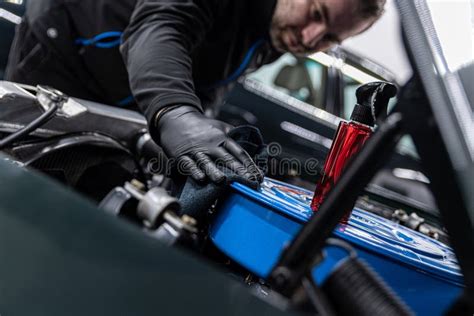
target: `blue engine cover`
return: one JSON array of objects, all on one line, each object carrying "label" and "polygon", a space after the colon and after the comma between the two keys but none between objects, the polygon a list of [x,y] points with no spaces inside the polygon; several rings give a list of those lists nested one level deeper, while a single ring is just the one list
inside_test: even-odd
[{"label": "blue engine cover", "polygon": [[[339,226],[334,232],[334,237],[339,238],[351,244],[357,252],[358,256],[368,262],[397,294],[418,314],[441,315],[460,294],[463,287],[463,278],[452,249],[441,243],[412,230],[363,210],[354,209],[349,224]],[[234,184],[232,192],[219,208],[217,217],[211,228],[211,238],[216,246],[229,257],[260,277],[266,278],[276,264],[283,249],[294,237],[303,225],[313,214],[310,205],[313,193],[303,189],[273,180],[266,179],[258,192],[239,184]],[[335,267],[327,262],[337,262],[341,255],[334,247],[327,247],[325,251],[328,258],[326,262],[313,270],[314,279],[321,284]]]}]

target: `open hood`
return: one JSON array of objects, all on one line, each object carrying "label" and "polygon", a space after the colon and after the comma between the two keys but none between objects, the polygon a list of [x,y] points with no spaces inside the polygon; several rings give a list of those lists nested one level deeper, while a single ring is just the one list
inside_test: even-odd
[{"label": "open hood", "polygon": [[[452,240],[453,246],[464,270],[467,285],[473,285],[474,277],[473,265],[474,261],[474,112],[474,53],[473,42],[474,0],[450,1],[415,0],[411,1],[398,0],[397,4],[400,12],[405,42],[415,74],[415,80],[423,87],[429,106],[429,113],[436,125],[436,134],[424,135],[422,130],[412,130],[413,134],[418,134],[418,145],[424,149],[428,167],[432,168],[431,177],[434,178],[433,189],[438,192],[438,202]],[[445,10],[456,10],[456,22]],[[419,104],[411,104],[412,112],[420,111]],[[445,25],[449,25],[449,30],[442,29]],[[423,145],[423,139],[429,144]]]}]

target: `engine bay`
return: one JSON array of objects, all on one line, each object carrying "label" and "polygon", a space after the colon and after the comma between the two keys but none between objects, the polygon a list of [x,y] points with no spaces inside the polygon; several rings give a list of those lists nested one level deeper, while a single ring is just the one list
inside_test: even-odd
[{"label": "engine bay", "polygon": [[[138,113],[91,102],[70,98],[69,105],[71,116],[59,115],[33,132],[28,138],[5,151],[25,167],[37,170],[61,182],[76,191],[99,203],[114,189],[123,186],[125,182],[136,180],[144,183],[145,188],[150,189],[154,186],[162,186],[169,191],[169,168],[165,154],[151,139],[146,132],[146,120]],[[422,209],[416,209],[413,205],[401,203],[391,197],[397,193],[368,186],[365,194],[357,201],[357,207],[385,218],[448,244],[448,237],[437,216]],[[3,112],[0,124],[0,132],[6,135],[40,115],[41,109],[36,100],[35,88],[8,82],[1,82],[1,101]]]},{"label": "engine bay", "polygon": [[[0,82],[0,105],[4,111],[0,123],[0,131],[6,139],[26,128],[54,104],[62,102],[54,116],[19,141],[15,140],[3,150],[17,165],[44,174],[94,202],[102,211],[136,227],[146,235],[158,240],[166,246],[184,248],[223,269],[270,302],[280,295],[267,280],[280,252],[312,214],[308,204],[313,194],[309,191],[267,178],[257,192],[240,185],[233,185],[229,188],[198,189],[186,181],[180,184],[173,180],[166,156],[146,132],[146,121],[137,113],[86,101],[64,97],[59,92],[43,87],[30,87],[8,82]],[[372,265],[410,306],[416,305],[409,294],[386,274],[387,268],[379,268],[376,263],[387,256],[405,265],[415,256],[416,260],[411,263],[416,270],[430,266],[426,274],[447,280],[450,288],[439,285],[448,294],[438,299],[445,304],[458,292],[462,278],[453,253],[449,249],[449,239],[440,217],[390,197],[396,193],[369,187],[357,200],[353,216],[349,224],[340,226],[335,233],[335,241],[327,245],[325,258],[318,261],[323,267],[325,260],[341,260],[341,248],[348,252],[351,260],[356,260],[352,247],[363,246],[356,252]],[[343,290],[335,273],[316,269],[312,272],[315,279],[327,290],[335,304],[339,299],[337,294]],[[350,274],[366,275],[369,284],[383,293],[381,300],[397,301],[372,275],[365,266],[354,261]],[[290,212],[266,227],[258,227],[259,220],[282,216],[286,212]],[[276,232],[264,230],[274,226],[288,233],[280,240]],[[255,199],[271,204],[269,209],[262,208],[262,204],[250,205]],[[376,260],[372,255],[364,255],[365,251],[385,254]],[[383,245],[366,251],[364,245]],[[409,279],[410,273],[404,270],[398,273]],[[430,282],[420,280],[417,284],[422,284],[420,291]],[[403,305],[392,305],[395,310],[404,311]],[[249,209],[258,213],[242,217]],[[235,208],[246,211],[235,216]],[[249,195],[242,200],[242,193]],[[268,240],[262,236],[274,236]],[[399,269],[396,264],[390,269]],[[247,230],[240,230],[242,224]]]}]

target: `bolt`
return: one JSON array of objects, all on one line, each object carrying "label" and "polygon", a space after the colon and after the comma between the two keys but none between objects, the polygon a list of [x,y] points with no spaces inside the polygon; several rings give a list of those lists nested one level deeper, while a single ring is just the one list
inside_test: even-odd
[{"label": "bolt", "polygon": [[195,226],[197,225],[197,221],[193,218],[187,215],[183,215],[181,219],[182,219],[183,223],[185,223],[187,225],[191,226]]},{"label": "bolt", "polygon": [[56,39],[58,36],[59,35],[57,29],[55,28],[50,28],[48,29],[47,30],[47,36],[52,39]]},{"label": "bolt", "polygon": [[135,179],[134,179],[129,183],[137,189],[141,191],[145,190],[145,185],[139,181]]}]

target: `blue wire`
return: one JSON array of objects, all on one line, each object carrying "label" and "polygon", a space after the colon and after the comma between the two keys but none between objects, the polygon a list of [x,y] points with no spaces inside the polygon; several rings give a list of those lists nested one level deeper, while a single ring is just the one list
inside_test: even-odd
[{"label": "blue wire", "polygon": [[116,103],[116,105],[121,106],[123,107],[131,104],[134,100],[134,99],[133,95],[131,95],[122,100]]},{"label": "blue wire", "polygon": [[[76,39],[75,42],[78,45],[86,47],[89,46],[94,46],[98,48],[109,49],[107,48],[112,48],[122,45],[122,36],[123,32],[115,31],[110,31],[99,34],[94,37],[89,39],[81,38]],[[116,40],[109,41],[114,38]]]},{"label": "blue wire", "polygon": [[[79,38],[75,40],[76,45],[85,46],[83,47],[92,46],[104,49],[113,48],[121,45],[123,41],[122,36],[124,32],[114,31],[110,31],[99,34],[92,38],[88,39],[83,38]],[[121,106],[126,106],[131,104],[134,100],[133,94],[117,102],[116,105]],[[117,40],[109,41],[112,39],[116,39]]]},{"label": "blue wire", "polygon": [[259,40],[253,44],[246,54],[241,65],[237,68],[238,69],[227,78],[216,83],[208,87],[207,89],[212,89],[225,85],[234,81],[238,79],[245,71],[249,66],[249,65],[253,58],[256,51],[261,45],[265,43],[265,39],[261,39]]},{"label": "blue wire", "polygon": [[[88,39],[83,38],[79,38],[75,40],[76,45],[84,46],[85,47],[89,46],[93,46],[104,49],[113,48],[121,45],[123,32],[115,31],[110,31],[99,34],[92,38]],[[256,51],[265,41],[264,39],[260,39],[252,45],[246,54],[240,66],[229,77],[214,84],[208,87],[207,89],[213,89],[217,87],[225,85],[238,79],[245,71],[248,67],[253,58]],[[126,98],[118,102],[117,105],[122,106],[128,105],[134,101],[133,95]],[[115,38],[117,39],[113,41],[109,40]],[[104,40],[108,40],[104,42]]]}]

